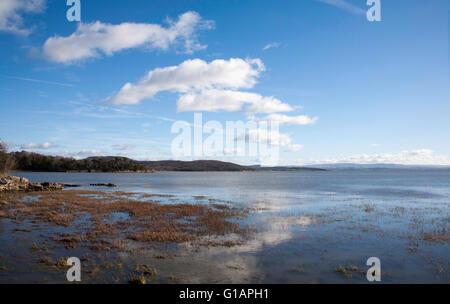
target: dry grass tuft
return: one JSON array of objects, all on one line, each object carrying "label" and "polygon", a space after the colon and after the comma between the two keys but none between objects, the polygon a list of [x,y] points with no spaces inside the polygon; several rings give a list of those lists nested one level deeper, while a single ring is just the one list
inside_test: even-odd
[{"label": "dry grass tuft", "polygon": [[130,279],[129,283],[135,285],[144,285],[146,284],[146,280],[145,277],[141,276],[142,277],[134,277]]},{"label": "dry grass tuft", "polygon": [[433,242],[441,243],[445,243],[450,241],[450,237],[445,227],[441,229],[436,229],[432,232],[430,233],[426,233],[425,231],[423,239],[426,241]]}]

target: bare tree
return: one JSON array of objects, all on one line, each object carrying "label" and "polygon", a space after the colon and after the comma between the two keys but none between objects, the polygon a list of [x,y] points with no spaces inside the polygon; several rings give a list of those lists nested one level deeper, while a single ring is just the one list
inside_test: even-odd
[{"label": "bare tree", "polygon": [[15,162],[13,157],[9,154],[8,153],[6,145],[1,141],[0,142],[0,174],[7,174],[10,170],[14,168]]}]

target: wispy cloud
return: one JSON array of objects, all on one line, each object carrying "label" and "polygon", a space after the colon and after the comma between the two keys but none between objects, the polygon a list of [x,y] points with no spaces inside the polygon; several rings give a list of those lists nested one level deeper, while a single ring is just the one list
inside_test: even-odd
[{"label": "wispy cloud", "polygon": [[304,145],[294,144],[293,145],[291,137],[287,134],[283,134],[275,130],[270,130],[270,131],[262,129],[252,129],[239,136],[235,138],[235,141],[243,141],[251,143],[256,143],[267,144],[272,146],[284,148],[286,152],[296,152],[302,149]]},{"label": "wispy cloud", "polygon": [[285,152],[297,152],[301,150],[305,146],[298,144],[293,144],[289,145],[289,146],[285,148]]},{"label": "wispy cloud", "polygon": [[321,164],[349,163],[368,164],[392,164],[415,165],[450,165],[450,159],[442,155],[438,155],[433,151],[429,149],[416,149],[418,150],[407,151],[409,150],[393,153],[371,154],[359,154],[348,157],[323,160],[317,160],[310,163]]},{"label": "wispy cloud", "polygon": [[363,9],[359,7],[344,0],[315,0],[317,1],[325,3],[336,7],[356,15],[365,15],[366,13],[367,12]]},{"label": "wispy cloud", "polygon": [[276,48],[280,46],[280,43],[276,42],[274,42],[267,44],[263,49],[263,51],[273,48]]},{"label": "wispy cloud", "polygon": [[0,0],[0,31],[7,32],[15,34],[24,35],[29,35],[32,29],[24,27],[24,24],[22,15],[25,14],[35,13],[39,13],[43,12],[45,8],[46,0]]},{"label": "wispy cloud", "polygon": [[135,146],[126,144],[117,144],[112,146],[113,149],[119,151],[127,151],[135,149]]},{"label": "wispy cloud", "polygon": [[68,87],[74,87],[75,85],[67,83],[63,83],[36,79],[21,77],[5,75],[0,75],[2,77],[19,80],[24,81],[39,83],[51,85],[61,86]]},{"label": "wispy cloud", "polygon": [[30,149],[41,150],[45,150],[50,149],[55,147],[55,145],[49,142],[44,142],[46,143],[27,143],[29,144],[20,145],[20,149]]},{"label": "wispy cloud", "polygon": [[72,152],[74,151],[64,151],[60,152],[52,153],[52,155],[57,155],[67,157],[71,157],[76,159],[80,159],[89,157],[102,156],[106,156],[109,154],[105,152],[100,150],[92,149],[83,149],[85,150],[78,151]]}]

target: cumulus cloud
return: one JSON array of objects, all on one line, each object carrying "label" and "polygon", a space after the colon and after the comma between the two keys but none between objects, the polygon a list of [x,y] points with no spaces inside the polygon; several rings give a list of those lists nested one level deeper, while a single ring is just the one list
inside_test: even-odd
[{"label": "cumulus cloud", "polygon": [[44,55],[51,61],[68,64],[85,59],[98,57],[104,54],[110,56],[119,51],[126,49],[135,48],[143,46],[153,49],[166,50],[172,45],[179,43],[183,44],[186,52],[189,53],[206,48],[197,41],[196,34],[199,29],[210,29],[214,27],[214,22],[209,20],[203,20],[201,16],[195,12],[188,12],[179,16],[178,21],[168,20],[169,26],[165,27],[157,24],[137,23],[122,23],[117,25],[107,24],[98,21],[94,23],[80,23],[76,31],[71,35],[67,37],[54,36],[48,39],[43,46]]},{"label": "cumulus cloud", "polygon": [[8,32],[16,34],[24,35],[28,35],[32,30],[28,28],[24,27],[23,14],[37,13],[41,13],[45,8],[46,0],[0,0],[0,31]]},{"label": "cumulus cloud", "polygon": [[205,90],[198,93],[194,93],[186,94],[180,97],[177,104],[177,108],[179,112],[188,111],[205,111],[214,112],[222,110],[227,111],[241,111],[249,113],[268,113],[292,111],[292,107],[271,96],[272,97],[265,97],[255,93],[226,90]]},{"label": "cumulus cloud", "polygon": [[272,48],[276,48],[280,46],[280,43],[276,42],[274,42],[267,44],[263,49],[264,51]]},{"label": "cumulus cloud", "polygon": [[367,12],[363,9],[348,2],[349,1],[341,0],[316,0],[336,7],[356,15],[365,15],[366,13]]},{"label": "cumulus cloud", "polygon": [[173,66],[152,70],[144,77],[135,84],[128,83],[123,86],[117,95],[111,97],[105,100],[109,103],[117,105],[124,104],[137,104],[144,99],[153,97],[160,92],[165,91],[177,92],[181,94],[177,103],[178,111],[243,111],[249,113],[268,113],[292,111],[292,107],[273,97],[265,97],[255,93],[238,91],[238,89],[250,89],[256,84],[261,72],[265,71],[265,67],[260,59],[250,59],[232,58],[228,60],[217,59],[209,63],[200,59],[187,60],[177,66]]},{"label": "cumulus cloud", "polygon": [[35,143],[31,143],[25,144],[20,146],[21,149],[37,149],[44,150],[56,147],[52,144],[53,143],[47,142],[43,143],[39,143],[41,144]]},{"label": "cumulus cloud", "polygon": [[336,163],[347,163],[370,164],[391,164],[414,165],[450,165],[450,161],[446,156],[436,155],[431,149],[420,149],[416,150],[408,151],[407,150],[396,153],[370,154],[360,154],[349,157],[315,161],[315,163],[331,164]]},{"label": "cumulus cloud", "polygon": [[138,104],[142,99],[154,97],[158,93],[164,91],[168,91],[184,93],[190,91],[214,88],[220,89],[225,88],[237,89],[240,88],[249,88],[253,87],[260,72],[265,70],[263,63],[258,59],[251,59],[245,60],[238,58],[233,58],[229,60],[215,60],[209,63],[199,59],[187,60],[177,66],[173,66],[152,70],[136,84],[126,83],[117,95],[107,99],[107,101],[113,104]]},{"label": "cumulus cloud", "polygon": [[265,121],[269,121],[276,122],[280,125],[286,124],[295,125],[308,125],[315,124],[318,119],[317,117],[311,118],[305,115],[297,116],[289,116],[281,114],[271,114],[259,120]]}]

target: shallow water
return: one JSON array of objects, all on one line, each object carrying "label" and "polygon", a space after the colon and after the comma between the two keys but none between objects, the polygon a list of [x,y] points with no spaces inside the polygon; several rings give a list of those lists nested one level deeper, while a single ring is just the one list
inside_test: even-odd
[{"label": "shallow water", "polygon": [[[167,283],[169,275],[176,278],[175,282],[186,283],[366,283],[367,259],[372,256],[381,259],[382,283],[450,283],[449,223],[450,219],[450,170],[339,170],[323,172],[197,172],[164,172],[152,174],[20,173],[15,174],[31,181],[43,181],[80,184],[86,189],[112,191],[107,188],[88,186],[95,183],[113,183],[119,186],[111,190],[156,195],[150,199],[166,203],[196,203],[206,204],[217,202],[246,207],[252,210],[245,222],[255,228],[256,232],[244,244],[230,248],[220,247],[203,248],[198,251],[192,251],[188,248],[171,249],[170,259],[154,259],[155,252],[150,251],[137,257],[121,254],[119,258],[124,264],[147,263],[155,266],[160,274],[151,280]],[[5,221],[0,227],[1,252],[5,255],[16,243],[4,233],[7,229]],[[19,282],[38,281],[39,271],[33,276],[22,269],[23,280],[17,275]],[[358,266],[358,271],[347,271],[344,275],[335,270],[339,267]],[[426,240],[426,234],[442,236],[439,240]],[[96,281],[111,282],[108,272]],[[0,273],[0,279],[3,283],[9,279]],[[119,277],[119,283],[128,279]]]}]

